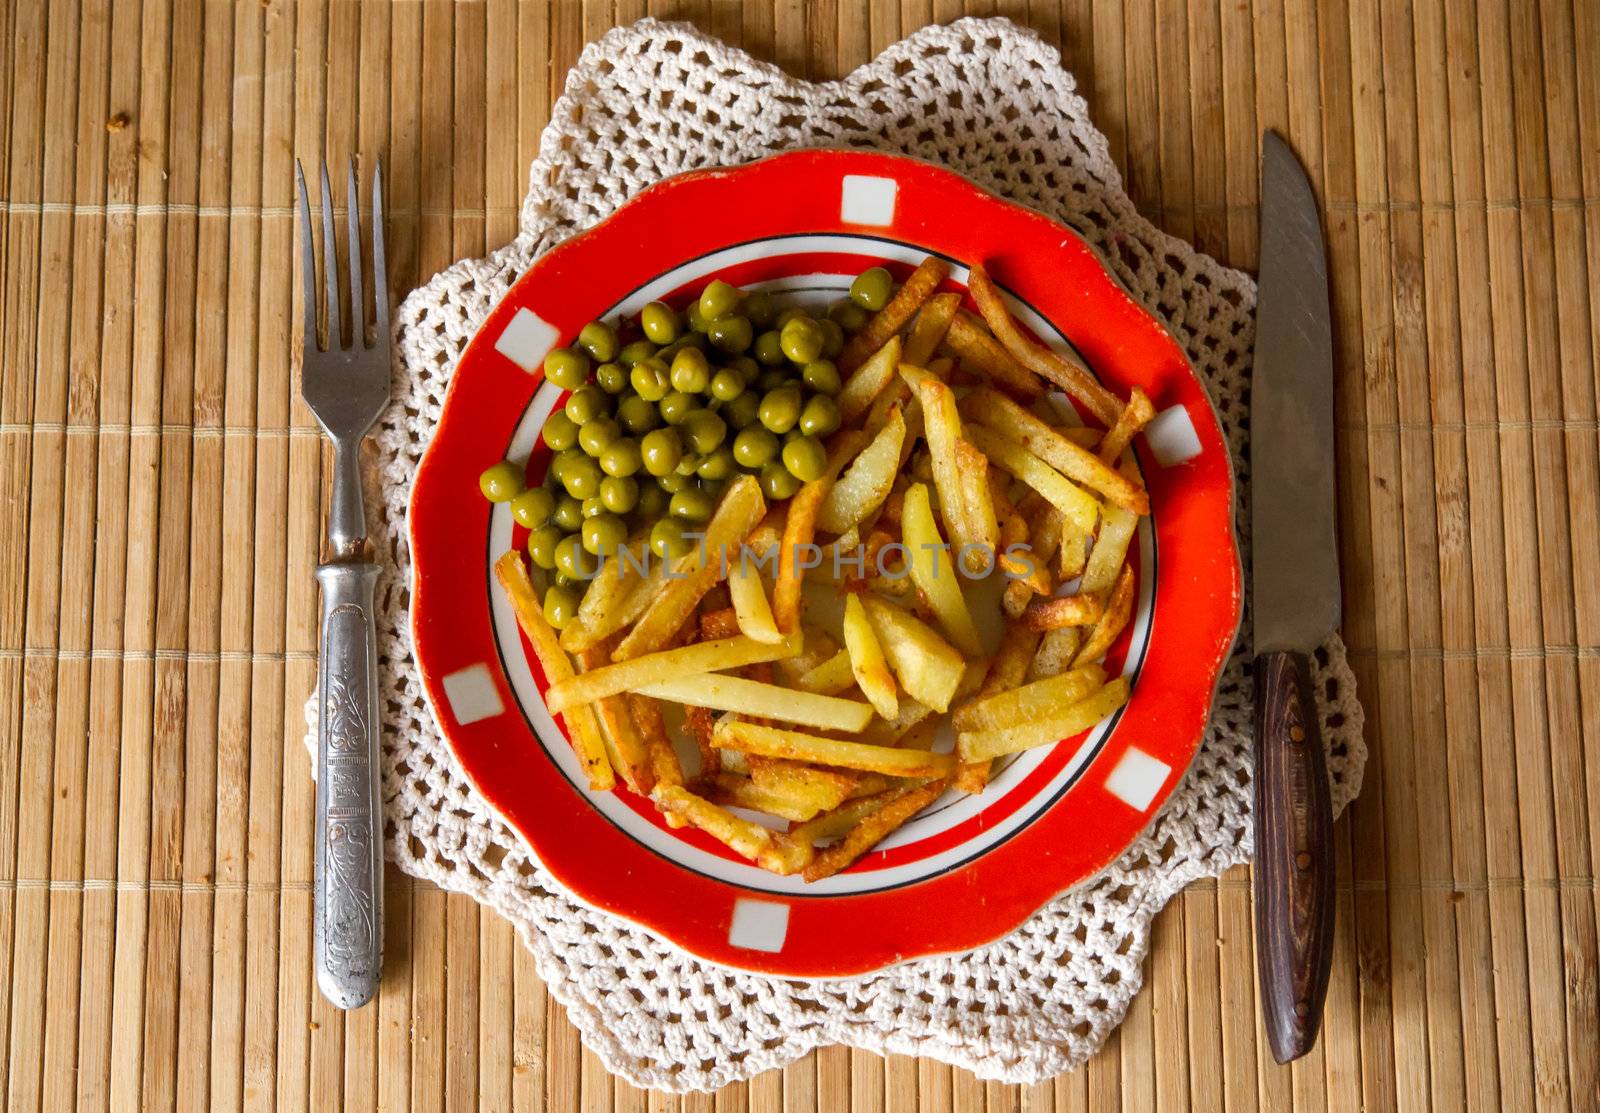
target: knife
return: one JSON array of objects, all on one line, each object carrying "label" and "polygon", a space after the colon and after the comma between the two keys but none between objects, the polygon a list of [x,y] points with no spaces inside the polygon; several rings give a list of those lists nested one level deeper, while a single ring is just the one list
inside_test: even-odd
[{"label": "knife", "polygon": [[1259,286],[1251,413],[1251,589],[1254,627],[1255,727],[1255,917],[1258,976],[1268,1038],[1276,1061],[1284,1064],[1308,1052],[1318,1033],[1331,965],[1334,916],[1330,795],[1311,679],[1310,656],[1341,619],[1334,478],[1332,345],[1325,257],[1317,200],[1301,165],[1281,136],[1267,131],[1263,147]]}]

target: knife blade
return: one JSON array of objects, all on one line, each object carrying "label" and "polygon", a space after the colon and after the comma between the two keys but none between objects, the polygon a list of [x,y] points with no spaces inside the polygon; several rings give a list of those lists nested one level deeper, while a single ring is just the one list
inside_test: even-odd
[{"label": "knife blade", "polygon": [[1267,131],[1263,139],[1259,290],[1251,407],[1251,577],[1256,689],[1255,869],[1257,966],[1268,1035],[1275,1059],[1283,1064],[1306,1053],[1316,1040],[1331,966],[1334,904],[1330,798],[1311,680],[1310,656],[1341,619],[1334,477],[1332,341],[1325,253],[1317,198],[1298,160],[1282,137]]}]

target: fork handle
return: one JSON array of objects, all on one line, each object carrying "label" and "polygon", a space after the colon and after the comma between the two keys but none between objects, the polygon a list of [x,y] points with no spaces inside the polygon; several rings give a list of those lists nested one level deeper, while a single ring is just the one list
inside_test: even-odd
[{"label": "fork handle", "polygon": [[328,519],[328,530],[331,553],[335,557],[354,557],[360,554],[366,538],[366,525],[360,473],[360,437],[331,438],[334,448],[334,469]]},{"label": "fork handle", "polygon": [[316,569],[322,592],[319,692],[314,929],[314,948],[319,986],[328,1000],[341,1009],[357,1008],[375,995],[381,970],[383,933],[382,850],[382,815],[379,791],[379,713],[377,697],[374,595],[379,569],[375,562],[335,561]]}]

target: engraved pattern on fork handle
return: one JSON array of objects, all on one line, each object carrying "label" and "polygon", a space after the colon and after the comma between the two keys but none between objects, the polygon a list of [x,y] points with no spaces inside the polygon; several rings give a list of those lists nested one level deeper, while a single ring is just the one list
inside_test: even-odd
[{"label": "engraved pattern on fork handle", "polygon": [[382,815],[379,791],[379,730],[373,597],[379,569],[373,562],[326,563],[316,570],[323,594],[317,786],[314,949],[319,985],[331,1002],[343,1009],[359,1007],[375,994],[381,970],[383,934]]}]

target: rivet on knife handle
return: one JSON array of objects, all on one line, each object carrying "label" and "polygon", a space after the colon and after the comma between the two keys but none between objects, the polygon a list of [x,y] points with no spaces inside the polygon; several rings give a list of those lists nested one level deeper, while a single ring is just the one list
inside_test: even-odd
[{"label": "rivet on knife handle", "polygon": [[1334,913],[1331,807],[1323,750],[1310,681],[1310,664],[1304,653],[1282,651],[1264,653],[1255,660],[1257,841],[1254,879],[1257,964],[1266,1027],[1274,1058],[1282,1064],[1304,1055],[1315,1042],[1323,1009],[1332,958]]}]

